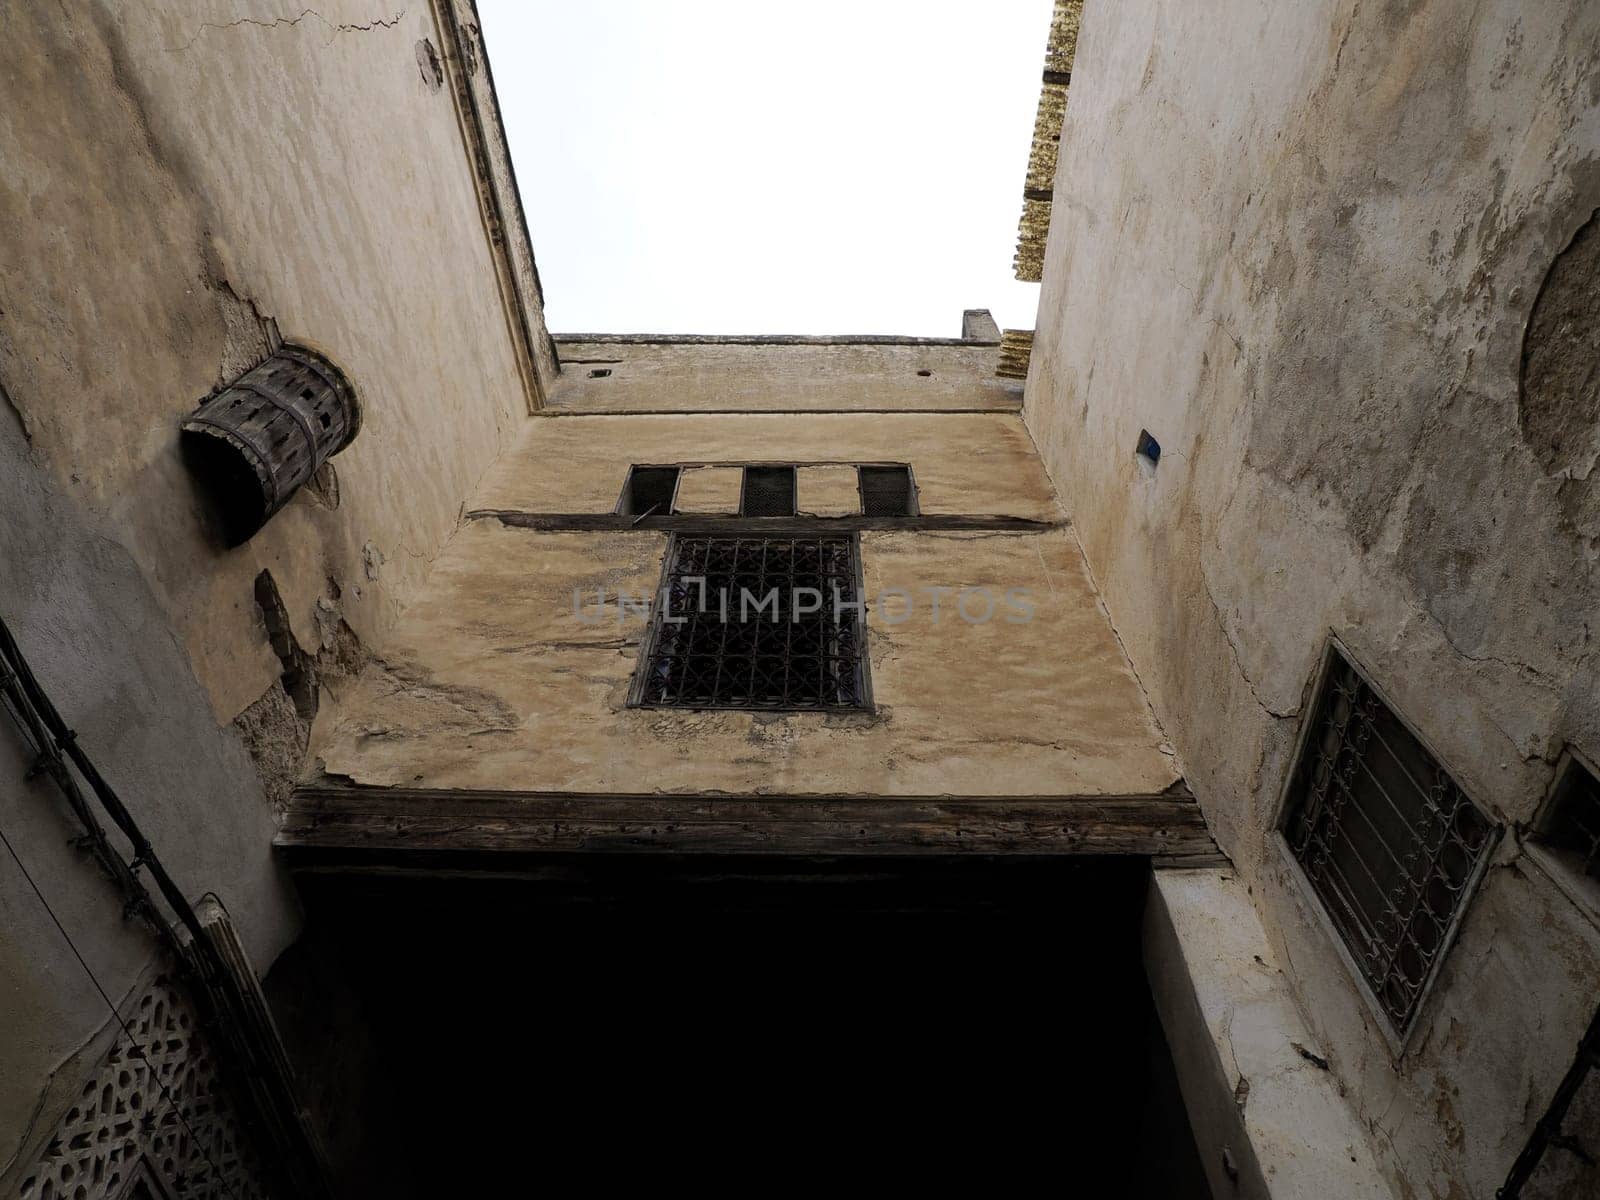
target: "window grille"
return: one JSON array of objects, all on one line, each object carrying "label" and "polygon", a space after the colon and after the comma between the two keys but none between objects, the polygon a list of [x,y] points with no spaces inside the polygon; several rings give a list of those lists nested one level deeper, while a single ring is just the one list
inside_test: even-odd
[{"label": "window grille", "polygon": [[870,708],[861,601],[862,593],[857,542],[852,535],[753,537],[674,534],[634,687],[633,703],[639,706],[790,711]]},{"label": "window grille", "polygon": [[1399,1034],[1405,1033],[1418,1010],[1427,982],[1443,954],[1498,830],[1344,656],[1332,649],[1288,792],[1283,830],[1290,847],[1381,1008]]},{"label": "window grille", "polygon": [[642,516],[646,515],[661,516],[671,514],[680,473],[679,468],[635,466],[630,470],[617,511],[623,515]]},{"label": "window grille", "polygon": [[917,509],[910,468],[906,466],[860,466],[858,472],[863,514],[867,517],[916,515]]},{"label": "window grille", "polygon": [[741,508],[741,515],[748,517],[764,517],[793,516],[796,511],[796,475],[794,466],[745,467]]},{"label": "window grille", "polygon": [[1577,757],[1569,757],[1547,809],[1537,828],[1537,838],[1572,863],[1579,872],[1600,881],[1600,779]]},{"label": "window grille", "polygon": [[[805,466],[856,467],[861,508],[858,515],[875,518],[913,518],[920,515],[918,492],[911,467],[905,464],[846,464],[828,463]],[[742,466],[738,515],[748,519],[797,517],[797,463],[762,463]],[[741,463],[680,463],[673,466],[631,466],[614,512],[629,517],[686,515],[674,512],[678,488],[684,467],[729,467],[740,470]]]}]

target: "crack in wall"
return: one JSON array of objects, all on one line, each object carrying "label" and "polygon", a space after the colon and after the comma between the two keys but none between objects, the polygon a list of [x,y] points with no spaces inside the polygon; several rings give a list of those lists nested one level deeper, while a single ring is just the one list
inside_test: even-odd
[{"label": "crack in wall", "polygon": [[[1453,652],[1466,661],[1477,664],[1490,664],[1513,670],[1525,676],[1537,686],[1559,694],[1561,690],[1552,676],[1524,662],[1485,654],[1473,654],[1467,651],[1456,642],[1447,625],[1429,612],[1430,616],[1439,629],[1442,637]],[[1594,652],[1578,657],[1575,664],[1579,668]]]},{"label": "crack in wall", "polygon": [[1240,649],[1230,631],[1222,609],[1216,600],[1202,561],[1199,573],[1208,600],[1215,616],[1219,630],[1229,648],[1235,670],[1246,685],[1258,706],[1269,715],[1278,720],[1293,720],[1300,714],[1300,705],[1296,705],[1287,711],[1279,711],[1267,703],[1262,697],[1255,683],[1244,669]]},{"label": "crack in wall", "polygon": [[[1449,649],[1464,661],[1473,664],[1497,666],[1515,672],[1531,685],[1558,696],[1564,693],[1554,678],[1525,663],[1490,655],[1473,655],[1457,644],[1445,623],[1426,609],[1421,610],[1436,627]],[[1537,748],[1525,749],[1517,735],[1507,729],[1490,714],[1486,714],[1492,726],[1510,745],[1514,753],[1525,763],[1554,763],[1558,755],[1559,739],[1547,738],[1543,750]],[[1581,671],[1593,654],[1592,650],[1574,661],[1574,671]]]},{"label": "crack in wall", "polygon": [[328,28],[333,36],[346,32],[362,32],[395,27],[406,14],[406,10],[400,10],[387,19],[379,17],[365,23],[339,23],[331,22],[319,12],[310,8],[304,8],[295,17],[281,17],[268,20],[246,17],[231,22],[219,23],[203,22],[189,41],[180,46],[166,48],[166,53],[179,53],[189,50],[209,30],[221,30],[250,26],[266,29],[296,26],[308,18],[312,18]]}]

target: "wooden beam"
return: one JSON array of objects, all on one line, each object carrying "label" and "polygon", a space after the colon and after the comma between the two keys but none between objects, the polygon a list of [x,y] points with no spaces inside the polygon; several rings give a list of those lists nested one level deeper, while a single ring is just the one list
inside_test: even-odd
[{"label": "wooden beam", "polygon": [[970,515],[948,514],[888,517],[844,516],[745,517],[686,514],[632,516],[607,513],[533,513],[515,510],[484,509],[466,512],[466,521],[497,520],[505,526],[542,531],[600,531],[677,530],[686,532],[739,534],[747,537],[801,535],[867,530],[1004,532],[1039,533],[1066,527],[1067,521],[974,514]]},{"label": "wooden beam", "polygon": [[1217,853],[1197,804],[1185,788],[1147,796],[979,797],[914,797],[615,795],[415,789],[316,784],[297,790],[275,842],[294,865],[342,864],[345,868],[410,868],[467,857],[476,862],[553,854],[653,852],[702,854],[821,856],[970,855],[1123,855],[1158,858],[1166,865],[1214,860]]}]

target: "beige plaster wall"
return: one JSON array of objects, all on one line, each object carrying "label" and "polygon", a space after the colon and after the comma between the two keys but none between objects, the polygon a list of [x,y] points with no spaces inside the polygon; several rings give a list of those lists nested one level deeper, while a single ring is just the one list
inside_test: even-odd
[{"label": "beige plaster wall", "polygon": [[[538,418],[493,468],[469,506],[474,514],[438,561],[429,582],[349,696],[318,725],[314,750],[327,774],[363,785],[508,790],[1026,796],[1148,794],[1163,791],[1178,777],[1099,602],[1022,420],[1006,413],[811,413],[597,415]],[[1046,531],[981,533],[871,532],[861,535],[867,596],[902,587],[914,595],[908,620],[898,598],[869,608],[873,715],[702,713],[626,708],[645,620],[614,605],[620,591],[642,599],[656,589],[668,536],[659,532],[545,532],[505,525],[494,514],[592,514],[612,512],[630,463],[903,461],[913,465],[923,513],[1022,518],[1047,524]],[[846,490],[855,509],[853,471],[805,468],[800,507],[837,509]],[[936,619],[926,588],[986,588],[999,602],[989,622],[963,621],[949,592]],[[715,472],[700,470],[681,483],[698,511],[717,508]],[[587,622],[574,611],[579,598],[592,618],[599,588],[614,602],[605,619]],[[1003,601],[1012,588],[1025,590],[1033,619],[1018,622],[1024,607]],[[985,614],[984,602],[970,598],[969,613]]]},{"label": "beige plaster wall", "polygon": [[[8,248],[0,263],[0,382],[42,468],[53,471],[140,562],[186,645],[219,719],[228,721],[263,693],[280,670],[260,627],[250,588],[260,569],[272,570],[303,645],[318,646],[317,601],[333,604],[362,638],[377,635],[413,594],[481,473],[528,412],[450,87],[434,87],[418,68],[416,43],[444,44],[427,5],[400,11],[344,0],[304,10],[298,4],[205,2],[6,6],[5,101],[0,107],[0,218]],[[336,461],[338,511],[302,494],[245,548],[226,552],[213,542],[177,452],[176,425],[207,392],[263,355],[269,316],[284,336],[323,348],[354,380],[366,409],[361,437]]]},{"label": "beige plaster wall", "polygon": [[[1402,1196],[1490,1197],[1543,1111],[1600,994],[1600,925],[1521,850],[1517,834],[1541,803],[1563,744],[1600,747],[1597,513],[1592,264],[1557,277],[1569,358],[1531,394],[1523,387],[1524,335],[1552,264],[1600,203],[1600,8],[1574,0],[1534,7],[1501,0],[1195,5],[1166,0],[1087,4],[1065,122],[1026,414],[1115,622],[1221,844],[1238,865],[1317,1037]],[[1280,852],[1271,828],[1313,668],[1330,631],[1343,638],[1464,785],[1512,832],[1472,905],[1406,1054],[1394,1055]],[[1132,453],[1143,428],[1167,451],[1153,470]]]},{"label": "beige plaster wall", "polygon": [[[275,814],[232,719],[277,695],[279,719],[262,740],[292,773],[302,747],[252,588],[258,572],[271,570],[302,649],[349,651],[347,623],[362,640],[379,636],[418,588],[485,467],[528,419],[529,398],[520,377],[451,89],[423,77],[416,43],[445,46],[429,7],[329,1],[312,8],[269,0],[28,3],[0,2],[0,564],[0,608],[63,714],[191,899],[215,891],[236,919],[257,969],[265,970],[296,933],[296,904],[270,849]],[[12,1187],[79,1088],[110,1019],[97,985],[117,1003],[151,966],[155,943],[122,915],[122,898],[69,840],[76,831],[59,794],[42,779],[23,784],[28,748],[0,720],[0,824],[52,907],[47,912],[8,854],[0,867],[0,1184]],[[300,496],[245,548],[219,547],[177,452],[178,423],[209,391],[266,353],[270,317],[284,336],[320,347],[352,376],[365,407],[362,435],[335,463],[337,492]],[[92,981],[50,917],[53,910],[95,974]]]},{"label": "beige plaster wall", "polygon": [[[873,342],[862,339],[786,339],[767,342],[708,338],[677,342],[583,341],[569,335],[556,338],[564,375],[551,394],[550,412],[870,410],[1018,411],[1021,400],[1021,384],[994,376],[998,346],[977,341],[965,344],[913,339]],[[594,371],[610,371],[609,377],[591,378]]]},{"label": "beige plaster wall", "polygon": [[[910,614],[898,597],[869,607],[870,659],[876,713],[868,715],[709,713],[625,707],[645,621],[614,606],[598,621],[597,590],[643,597],[655,590],[668,535],[657,532],[536,532],[489,519],[472,521],[453,541],[377,661],[364,672],[317,751],[328,774],[364,785],[547,791],[979,796],[1154,794],[1176,781],[1171,758],[1100,607],[1070,532],[1020,533],[868,532],[861,536],[867,596],[898,586],[914,593]],[[1027,589],[1032,621],[1010,623],[1024,608],[1001,603],[988,623],[962,621],[948,593],[936,618],[922,587]],[[977,619],[986,606],[970,597],[967,610]]]},{"label": "beige plaster wall", "polygon": [[470,507],[536,513],[604,513],[614,509],[630,464],[766,461],[823,462],[907,462],[913,467],[923,514],[979,514],[1058,522],[1063,514],[1021,418],[1008,414],[826,413],[787,415],[761,413],[603,416],[547,418],[534,421],[487,475]]},{"label": "beige plaster wall", "polygon": [[796,511],[803,515],[830,516],[844,516],[860,514],[862,507],[858,469],[847,465],[822,465],[796,468]]}]

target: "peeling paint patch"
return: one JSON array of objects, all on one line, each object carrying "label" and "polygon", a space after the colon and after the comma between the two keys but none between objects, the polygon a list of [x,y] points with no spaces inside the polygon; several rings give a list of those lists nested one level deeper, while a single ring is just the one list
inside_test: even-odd
[{"label": "peeling paint patch", "polygon": [[26,440],[31,444],[33,440],[33,426],[26,413],[21,407],[17,405],[5,388],[3,384],[0,384],[0,399],[15,418]]},{"label": "peeling paint patch", "polygon": [[437,50],[430,39],[424,38],[415,43],[415,52],[419,73],[424,83],[433,91],[441,90],[444,78],[443,67]]}]

